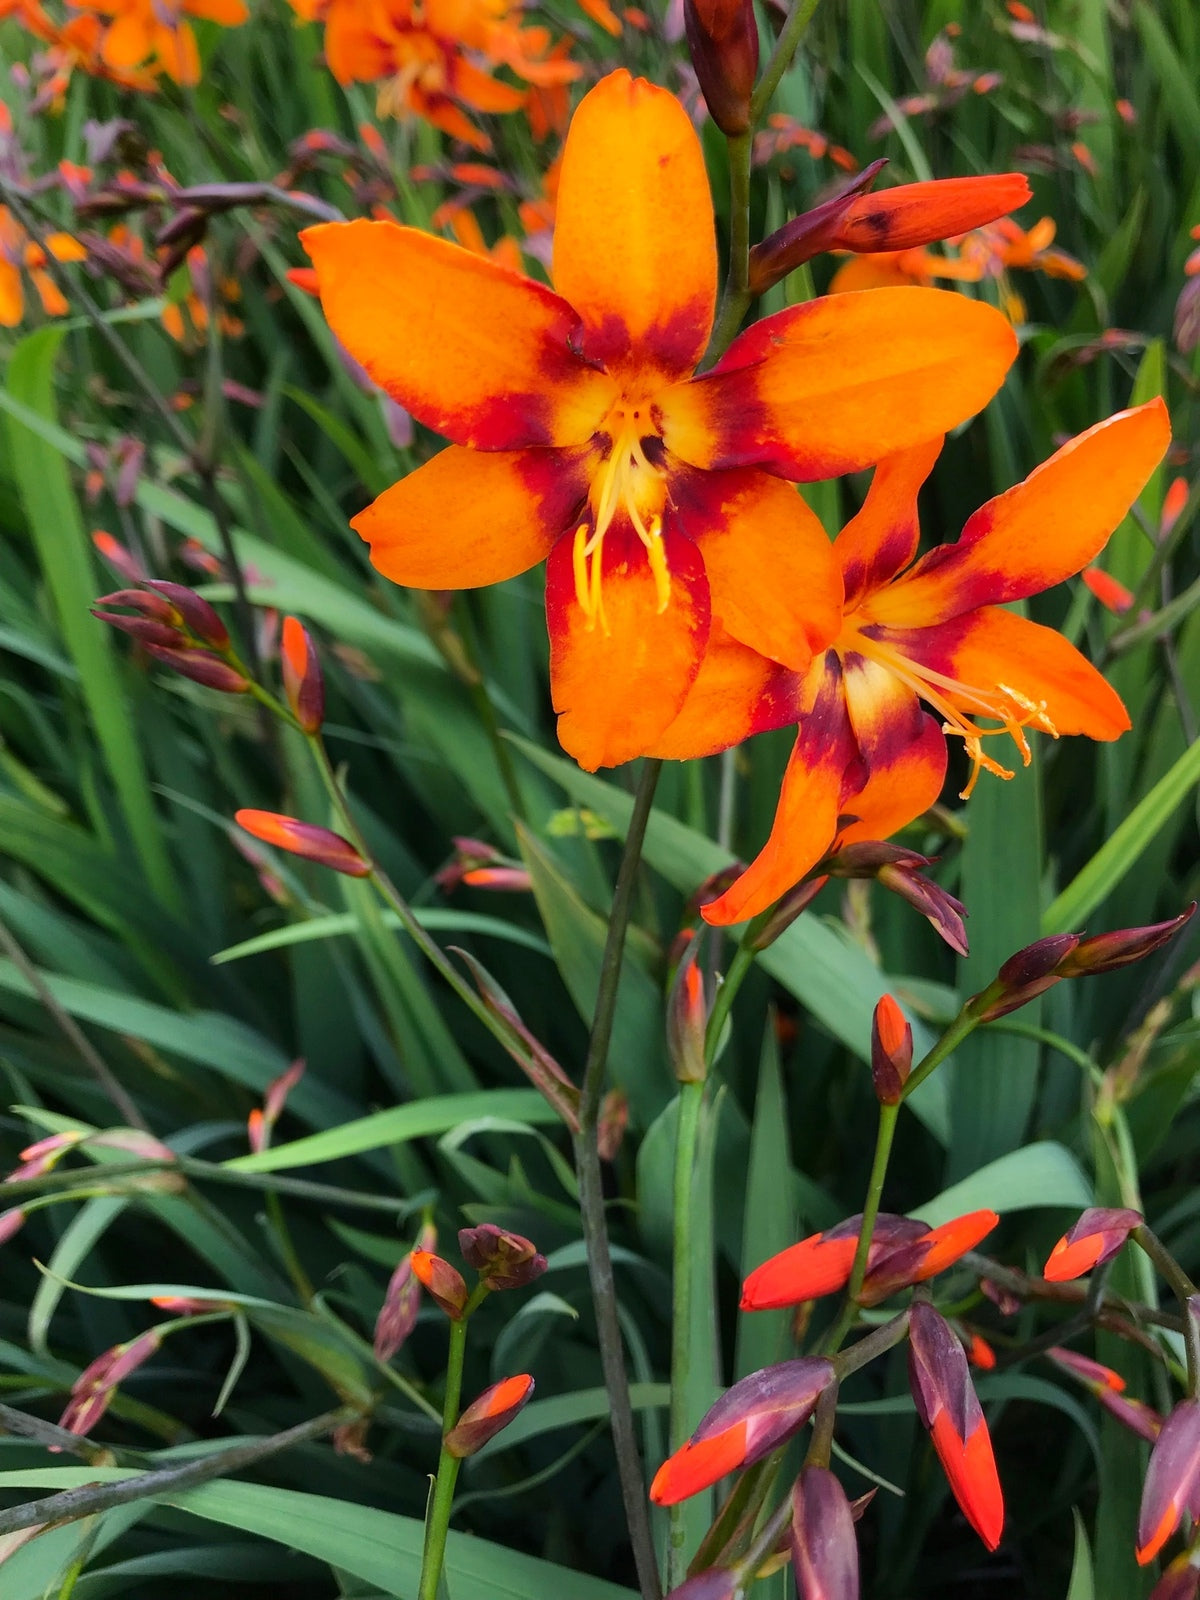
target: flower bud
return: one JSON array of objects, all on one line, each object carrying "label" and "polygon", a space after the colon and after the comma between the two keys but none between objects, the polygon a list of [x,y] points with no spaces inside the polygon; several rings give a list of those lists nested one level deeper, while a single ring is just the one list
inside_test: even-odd
[{"label": "flower bud", "polygon": [[1150,1594],[1149,1600],[1195,1600],[1200,1590],[1200,1568],[1192,1564],[1196,1557],[1195,1552],[1185,1552],[1175,1559],[1166,1570]]},{"label": "flower bud", "polygon": [[27,1212],[22,1207],[14,1207],[0,1213],[0,1245],[8,1242],[24,1225],[27,1219]]},{"label": "flower bud", "polygon": [[985,1338],[976,1330],[964,1327],[962,1333],[967,1360],[970,1365],[984,1371],[991,1371],[997,1366],[997,1360],[995,1351]]},{"label": "flower bud", "polygon": [[1126,586],[1102,568],[1093,565],[1083,569],[1080,576],[1086,587],[1101,604],[1112,614],[1119,617],[1128,613],[1134,606],[1135,596]]},{"label": "flower bud", "polygon": [[707,1075],[705,1045],[708,1010],[703,973],[699,964],[700,940],[693,935],[689,939],[676,971],[668,997],[666,1022],[668,1049],[675,1078],[679,1083],[702,1083]]},{"label": "flower bud", "polygon": [[230,637],[224,624],[212,606],[192,589],[171,581],[146,579],[145,587],[163,596],[175,607],[192,635],[202,643],[219,652],[227,650],[230,644]]},{"label": "flower bud", "polygon": [[145,649],[152,657],[181,675],[220,692],[240,694],[249,691],[249,681],[239,672],[212,652],[189,647],[171,648],[144,641]]},{"label": "flower bud", "polygon": [[[419,1310],[420,1282],[414,1273],[411,1250],[403,1257],[392,1274],[374,1330],[373,1347],[376,1358],[382,1362],[390,1361],[408,1340],[416,1324]],[[436,1231],[429,1222],[422,1227],[415,1249],[431,1251],[436,1243]]]},{"label": "flower bud", "polygon": [[744,134],[750,127],[750,105],[758,70],[759,38],[752,0],[684,0],[684,24],[693,66],[709,112],[718,128],[729,137]]},{"label": "flower bud", "polygon": [[230,1302],[215,1298],[188,1296],[165,1295],[150,1297],[150,1303],[156,1307],[179,1316],[197,1315],[217,1311],[226,1311],[235,1312],[238,1308]]},{"label": "flower bud", "polygon": [[268,1085],[262,1110],[251,1111],[248,1121],[249,1142],[253,1153],[259,1153],[268,1146],[271,1132],[283,1110],[290,1092],[303,1076],[306,1064],[304,1058],[300,1058]]},{"label": "flower bud", "polygon": [[188,643],[186,635],[168,624],[145,617],[131,616],[105,611],[92,607],[91,614],[97,619],[131,636],[141,643],[171,649],[186,648]]},{"label": "flower bud", "polygon": [[1062,978],[1099,974],[1113,971],[1137,961],[1159,949],[1189,922],[1196,910],[1196,902],[1192,902],[1185,911],[1175,918],[1158,924],[1130,929],[1124,929],[1081,939],[1062,961],[1058,972]]},{"label": "flower bud", "polygon": [[460,1458],[472,1455],[509,1424],[529,1400],[535,1387],[533,1378],[526,1374],[505,1379],[491,1386],[464,1410],[454,1427],[445,1435],[444,1444],[449,1455]]},{"label": "flower bud", "polygon": [[157,1329],[151,1328],[127,1343],[117,1345],[105,1351],[83,1370],[71,1388],[71,1398],[59,1422],[60,1427],[77,1434],[86,1434],[106,1411],[118,1386],[129,1374],[153,1355],[161,1345],[161,1335]]},{"label": "flower bud", "polygon": [[832,1471],[820,1466],[805,1466],[792,1490],[792,1517],[790,1535],[793,1568],[799,1600],[859,1600],[859,1562],[853,1515],[843,1487]]},{"label": "flower bud", "polygon": [[241,809],[235,813],[235,822],[249,834],[280,849],[325,866],[349,876],[366,877],[372,869],[349,841],[333,831],[283,815],[254,809]]},{"label": "flower bud", "polygon": [[1103,1389],[1112,1392],[1120,1393],[1126,1389],[1126,1383],[1123,1377],[1113,1369],[1099,1362],[1064,1347],[1053,1346],[1046,1351],[1047,1356],[1057,1365],[1070,1373],[1093,1392]]},{"label": "flower bud", "polygon": [[[765,1261],[745,1279],[740,1305],[742,1310],[762,1310],[794,1305],[844,1289],[850,1278],[863,1218],[859,1213],[832,1228],[806,1238]],[[926,1224],[882,1212],[876,1219],[868,1261],[876,1260],[899,1244],[930,1232]]]},{"label": "flower bud", "polygon": [[919,182],[868,195],[858,194],[842,213],[830,248],[860,253],[901,251],[957,236],[989,223],[1025,204],[1033,196],[1026,176],[1016,172]]},{"label": "flower bud", "polygon": [[761,294],[799,266],[833,247],[839,223],[858,197],[869,189],[887,161],[879,158],[860,171],[819,205],[795,217],[751,249],[749,260],[749,285],[753,293]]},{"label": "flower bud", "polygon": [[1119,1423],[1140,1437],[1153,1444],[1161,1433],[1164,1420],[1159,1412],[1143,1402],[1123,1394],[1119,1394],[1101,1387],[1093,1392],[1096,1399]]},{"label": "flower bud", "polygon": [[966,915],[965,906],[932,880],[920,874],[919,868],[933,864],[935,859],[884,841],[861,841],[840,849],[820,864],[820,869],[832,876],[855,878],[875,878],[885,888],[903,897],[929,920],[939,935],[957,952],[965,955],[968,951],[964,920]]},{"label": "flower bud", "polygon": [[147,576],[140,563],[131,551],[106,530],[98,529],[92,532],[91,537],[93,545],[102,558],[123,578],[134,583],[142,583]]},{"label": "flower bud", "polygon": [[424,1249],[418,1248],[411,1253],[411,1264],[414,1275],[442,1310],[453,1320],[460,1320],[469,1297],[465,1282],[460,1273],[442,1258]]},{"label": "flower bud", "polygon": [[895,999],[886,993],[878,1002],[873,1015],[871,1048],[872,1074],[875,1091],[881,1105],[898,1105],[911,1069],[913,1050],[912,1029]]},{"label": "flower bud", "polygon": [[1048,1281],[1059,1282],[1077,1278],[1110,1259],[1121,1249],[1131,1231],[1142,1223],[1143,1219],[1139,1212],[1126,1208],[1089,1208],[1059,1240],[1052,1250],[1043,1270],[1043,1275]]},{"label": "flower bud", "polygon": [[546,1257],[538,1252],[535,1245],[524,1237],[491,1224],[483,1224],[476,1227],[460,1230],[458,1236],[460,1249],[467,1264],[476,1269],[489,1288],[496,1291],[526,1286],[547,1271]]},{"label": "flower bud", "polygon": [[986,1422],[972,1384],[964,1350],[947,1323],[931,1305],[918,1301],[910,1310],[910,1382],[919,1417],[927,1429],[958,1505],[990,1551],[999,1545],[1004,1519],[1003,1499]]},{"label": "flower bud", "polygon": [[753,941],[752,947],[756,953],[766,949],[780,937],[786,930],[810,905],[828,881],[828,873],[806,878],[782,896]]},{"label": "flower bud", "polygon": [[309,735],[317,733],[322,726],[325,702],[323,677],[318,657],[310,636],[298,619],[290,616],[283,621],[281,645],[281,670],[286,699],[302,730]]},{"label": "flower bud", "polygon": [[868,1267],[858,1299],[863,1306],[874,1306],[899,1289],[926,1281],[950,1266],[998,1225],[999,1216],[991,1210],[981,1209],[954,1219],[915,1238],[896,1244],[877,1257],[873,1242]]},{"label": "flower bud", "polygon": [[578,1132],[579,1091],[556,1060],[525,1024],[510,998],[484,966],[473,956],[464,950],[451,947],[469,969],[481,998],[489,1012],[504,1024],[507,1037],[502,1041],[509,1053],[572,1132]]},{"label": "flower bud", "polygon": [[834,1367],[827,1359],[810,1357],[783,1362],[754,1373],[738,1382],[711,1408],[689,1440],[661,1466],[650,1487],[650,1499],[658,1505],[672,1505],[716,1483],[727,1474],[761,1460],[797,1432],[808,1421],[823,1390],[834,1380]]},{"label": "flower bud", "polygon": [[1179,1525],[1185,1513],[1194,1519],[1200,1514],[1200,1402],[1193,1399],[1178,1403],[1164,1424],[1150,1456],[1139,1513],[1136,1555],[1138,1565],[1146,1565],[1156,1556]]}]

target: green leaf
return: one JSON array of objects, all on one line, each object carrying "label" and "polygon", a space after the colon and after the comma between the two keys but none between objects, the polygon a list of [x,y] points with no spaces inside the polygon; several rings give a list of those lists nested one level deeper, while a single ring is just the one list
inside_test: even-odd
[{"label": "green leaf", "polygon": [[[355,934],[359,926],[357,916],[348,912],[321,915],[290,923],[222,950],[211,957],[213,964],[223,964],[279,948]],[[434,908],[413,908],[416,919],[427,931],[444,931],[459,934],[479,934],[507,941],[547,956],[551,953],[546,941],[530,931],[486,914]],[[393,930],[402,929],[401,921],[395,912],[384,910],[381,914],[382,925]]]},{"label": "green leaf", "polygon": [[1072,1569],[1066,1600],[1095,1600],[1095,1592],[1092,1557],[1085,1524],[1078,1508],[1072,1508],[1075,1541]]},{"label": "green leaf", "polygon": [[978,1209],[989,1208],[1001,1213],[1047,1206],[1060,1206],[1082,1209],[1093,1204],[1091,1188],[1074,1157],[1061,1144],[1045,1141],[1026,1146],[990,1162],[923,1205],[914,1208],[911,1214],[934,1226]]}]

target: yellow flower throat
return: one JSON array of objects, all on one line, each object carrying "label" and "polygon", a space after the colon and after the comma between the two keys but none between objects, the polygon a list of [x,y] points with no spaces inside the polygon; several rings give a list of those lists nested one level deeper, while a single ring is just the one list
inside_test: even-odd
[{"label": "yellow flower throat", "polygon": [[657,613],[663,613],[669,604],[671,581],[662,535],[662,514],[666,499],[665,473],[647,455],[646,445],[652,449],[662,442],[651,420],[651,405],[618,401],[609,413],[603,429],[594,437],[605,453],[589,487],[589,515],[574,531],[573,568],[577,600],[586,618],[589,632],[599,623],[606,636],[610,631],[602,602],[603,540],[618,513],[623,511],[646,551],[656,591]]}]

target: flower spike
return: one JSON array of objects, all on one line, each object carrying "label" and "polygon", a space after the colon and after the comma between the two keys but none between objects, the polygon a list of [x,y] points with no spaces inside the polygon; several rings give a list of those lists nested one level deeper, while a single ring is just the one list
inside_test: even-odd
[{"label": "flower spike", "polygon": [[689,1440],[661,1466],[651,1485],[650,1498],[656,1505],[672,1505],[716,1483],[727,1474],[760,1461],[807,1423],[823,1390],[834,1380],[834,1367],[827,1359],[810,1357],[783,1362],[754,1373],[736,1383],[711,1408]]},{"label": "flower spike", "polygon": [[1004,1519],[1003,1499],[989,1434],[970,1376],[965,1353],[946,1320],[931,1306],[920,1301],[912,1306],[910,1326],[910,1383],[920,1419],[928,1431],[959,1506],[988,1549],[993,1550],[999,1545]]}]

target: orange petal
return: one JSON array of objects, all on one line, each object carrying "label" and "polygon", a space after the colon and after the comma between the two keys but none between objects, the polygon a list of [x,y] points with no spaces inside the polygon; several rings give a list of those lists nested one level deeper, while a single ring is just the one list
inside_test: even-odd
[{"label": "orange petal", "polygon": [[154,53],[165,71],[173,80],[184,86],[195,86],[200,80],[200,58],[195,36],[190,26],[185,21],[177,24],[156,24],[153,37]]},{"label": "orange petal", "polygon": [[830,1239],[821,1234],[814,1235],[786,1249],[763,1263],[749,1274],[744,1283],[740,1305],[742,1310],[762,1310],[794,1305],[838,1291],[848,1282],[859,1240],[858,1233]]},{"label": "orange petal", "polygon": [[943,444],[941,435],[880,461],[860,512],[846,524],[835,540],[834,549],[843,574],[847,611],[865,593],[884,585],[910,562],[916,551],[920,532],[917,511],[917,493],[932,470]]},{"label": "orange petal", "polygon": [[47,236],[45,243],[49,254],[57,260],[63,262],[75,262],[85,259],[87,255],[86,247],[67,232],[54,232]]},{"label": "orange petal", "polygon": [[665,609],[659,612],[659,593],[645,549],[623,512],[616,517],[604,536],[600,614],[590,624],[578,602],[572,536],[559,540],[548,561],[546,599],[551,645],[551,686],[560,743],[586,770],[623,763],[647,752],[678,713],[699,670],[710,626],[709,592],[702,559],[695,545],[668,525],[662,535],[663,552],[670,575],[670,597]]},{"label": "orange petal", "polygon": [[931,1430],[931,1438],[955,1497],[965,1516],[989,1550],[995,1550],[1000,1542],[1004,1519],[1003,1499],[987,1425],[981,1420],[966,1441],[958,1439],[948,1411],[942,1409],[934,1420]]},{"label": "orange petal", "polygon": [[920,182],[854,198],[839,222],[835,246],[851,250],[900,251],[967,232],[1025,204],[1032,197],[1028,181],[1023,174],[1007,173]]},{"label": "orange petal", "polygon": [[22,318],[24,306],[23,288],[18,270],[9,262],[0,258],[0,326],[11,327],[18,325]]},{"label": "orange petal", "polygon": [[840,671],[835,657],[828,653],[815,662],[805,684],[805,702],[812,705],[801,720],[797,741],[785,772],[779,802],[770,837],[753,863],[724,894],[701,908],[704,921],[719,926],[743,922],[767,908],[791,888],[829,851],[836,837],[847,773],[857,769],[857,751],[846,712]]},{"label": "orange petal", "polygon": [[[1002,609],[988,606],[939,626],[916,630],[903,636],[887,634],[909,657],[959,683],[993,690],[1000,684],[1036,706],[1042,705],[1057,734],[1082,734],[1105,742],[1117,738],[1131,727],[1129,717],[1119,696],[1092,664],[1058,632]],[[951,690],[946,697],[971,715],[979,708]]]},{"label": "orange petal", "polygon": [[656,377],[671,379],[691,373],[707,345],[715,306],[717,263],[712,204],[702,149],[690,120],[675,96],[620,69],[603,79],[581,102],[570,125],[562,160],[553,250],[553,282],[583,319],[588,357],[609,365],[652,369]]},{"label": "orange petal", "polygon": [[1053,1248],[1043,1270],[1043,1276],[1049,1281],[1059,1282],[1071,1280],[1090,1272],[1105,1252],[1108,1242],[1103,1234],[1098,1233],[1085,1236],[1071,1244],[1065,1234]]},{"label": "orange petal", "polygon": [[844,661],[844,689],[850,721],[862,767],[858,791],[842,797],[846,818],[839,831],[840,843],[885,839],[930,808],[940,795],[947,767],[946,740],[937,721],[922,710],[915,692],[885,668],[852,653]]},{"label": "orange petal", "polygon": [[821,523],[794,488],[761,471],[700,472],[684,470],[671,475],[670,494],[681,527],[700,547],[711,588],[713,613],[735,638],[794,670],[807,668],[814,652],[830,644],[840,629],[842,585],[832,545]]},{"label": "orange petal", "polygon": [[720,467],[759,464],[784,477],[807,482],[853,471],[951,428],[975,413],[995,394],[1016,354],[1017,340],[1007,320],[991,307],[951,292],[929,289],[882,289],[868,293],[817,299],[766,318],[742,333],[714,371],[659,396],[665,441],[673,453],[697,466]]},{"label": "orange petal", "polygon": [[747,1427],[745,1421],[740,1421],[712,1438],[687,1442],[662,1464],[650,1487],[649,1498],[657,1505],[672,1505],[710,1486],[742,1465],[747,1452]]},{"label": "orange petal", "polygon": [[797,719],[800,677],[731,637],[714,617],[706,651],[698,674],[677,717],[657,739],[648,754],[671,760],[687,760],[716,753],[738,744],[754,734],[789,725]]},{"label": "orange petal", "polygon": [[105,31],[101,47],[101,58],[106,65],[117,69],[138,66],[151,52],[152,44],[150,31],[143,17],[136,12],[129,11],[118,17]]},{"label": "orange petal", "polygon": [[586,452],[550,450],[483,452],[452,445],[387,490],[350,523],[371,546],[372,563],[391,581],[420,589],[460,589],[496,583],[524,571],[546,558],[583,503],[587,490]]},{"label": "orange petal", "polygon": [[242,0],[183,0],[183,10],[191,15],[213,21],[228,27],[242,25],[248,18],[249,12]]},{"label": "orange petal", "polygon": [[323,307],[333,331],[374,380],[421,421],[459,443],[489,450],[584,443],[603,421],[614,393],[611,380],[583,364],[568,345],[579,324],[570,306],[547,289],[444,240],[388,222],[358,221],[307,228],[300,236],[318,271]]},{"label": "orange petal", "polygon": [[856,255],[839,266],[830,284],[828,294],[834,295],[888,287],[915,287],[921,280],[906,269],[904,258],[909,252],[898,251]]},{"label": "orange petal", "polygon": [[980,605],[1002,603],[1035,594],[1079,572],[1099,552],[1162,459],[1170,440],[1169,417],[1161,398],[1118,414],[1078,435],[1019,484],[981,507],[968,521],[957,544],[932,550],[871,609],[880,620],[896,626],[917,626],[943,620]]}]

